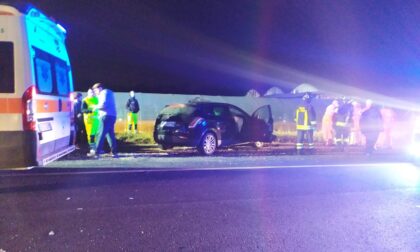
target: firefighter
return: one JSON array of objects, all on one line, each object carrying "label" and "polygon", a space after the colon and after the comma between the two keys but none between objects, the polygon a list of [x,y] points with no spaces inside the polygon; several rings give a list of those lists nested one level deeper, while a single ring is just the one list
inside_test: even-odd
[{"label": "firefighter", "polygon": [[85,126],[87,135],[87,139],[90,149],[91,150],[95,150],[95,140],[99,125],[98,111],[96,110],[95,112],[94,108],[98,103],[98,99],[94,94],[92,89],[89,89],[87,93],[87,97],[84,98],[82,104],[82,109],[84,121]]},{"label": "firefighter", "polygon": [[334,124],[335,130],[335,136],[334,140],[336,145],[338,146],[340,150],[344,150],[344,147],[349,144],[350,140],[350,132],[352,124],[353,111],[353,107],[352,103],[344,98],[343,98],[342,102],[339,107],[336,115]]},{"label": "firefighter", "polygon": [[316,118],[315,111],[311,103],[311,97],[307,92],[302,98],[302,102],[300,106],[296,110],[296,115],[295,122],[296,120],[297,137],[296,150],[298,155],[303,154],[304,141],[306,139],[308,146],[308,150],[311,155],[314,151],[314,140],[313,138],[314,130],[316,127]]},{"label": "firefighter", "polygon": [[322,119],[322,132],[324,141],[327,146],[331,145],[333,144],[334,136],[334,129],[333,124],[335,116],[338,110],[339,104],[338,100],[333,100],[331,104],[326,108],[324,115]]},{"label": "firefighter", "polygon": [[137,132],[138,117],[138,113],[140,109],[138,101],[135,97],[135,95],[134,91],[130,91],[130,97],[127,102],[126,104],[126,108],[128,111],[127,115],[128,131],[132,131],[134,128],[134,132]]}]

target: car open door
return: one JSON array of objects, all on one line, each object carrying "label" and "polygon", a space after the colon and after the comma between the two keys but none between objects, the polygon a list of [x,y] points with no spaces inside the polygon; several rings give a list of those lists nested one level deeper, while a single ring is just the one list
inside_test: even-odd
[{"label": "car open door", "polygon": [[252,129],[253,127],[252,134],[253,132],[252,140],[256,141],[260,141],[269,142],[272,140],[273,126],[273,119],[272,115],[271,106],[269,105],[264,105],[256,110],[252,115],[253,122]]}]

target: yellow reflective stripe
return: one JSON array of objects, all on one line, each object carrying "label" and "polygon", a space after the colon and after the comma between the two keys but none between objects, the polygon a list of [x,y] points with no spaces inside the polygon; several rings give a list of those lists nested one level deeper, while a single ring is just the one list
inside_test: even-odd
[{"label": "yellow reflective stripe", "polygon": [[297,125],[296,129],[299,130],[309,130],[312,128],[310,126],[306,125]]},{"label": "yellow reflective stripe", "polygon": [[344,126],[348,125],[344,122],[336,122],[336,126],[346,127]]}]

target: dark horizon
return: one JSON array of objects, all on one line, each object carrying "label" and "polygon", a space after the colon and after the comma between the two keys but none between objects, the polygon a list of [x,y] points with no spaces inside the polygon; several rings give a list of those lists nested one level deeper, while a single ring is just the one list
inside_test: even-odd
[{"label": "dark horizon", "polygon": [[414,1],[406,1],[402,4],[392,1],[300,1],[286,2],[249,0],[221,2],[207,0],[199,1],[179,0],[176,5],[171,1],[151,1],[129,2],[108,0],[87,2],[79,0],[67,1],[39,0],[31,3],[48,15],[52,16],[68,30],[67,44],[73,68],[75,90],[86,91],[94,82],[102,82],[116,91],[124,91],[221,95],[242,95],[252,88],[262,92],[273,86],[278,86],[287,92],[300,83],[307,83],[327,89],[335,87],[316,82],[321,78],[346,86],[357,87],[384,94],[402,97],[410,95],[419,87],[420,69],[416,39],[420,32],[415,26],[420,20],[419,16],[420,4]]}]

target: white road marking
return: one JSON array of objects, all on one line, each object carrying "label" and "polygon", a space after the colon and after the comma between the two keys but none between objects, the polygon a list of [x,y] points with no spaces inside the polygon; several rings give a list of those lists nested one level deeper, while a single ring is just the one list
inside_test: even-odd
[{"label": "white road marking", "polygon": [[[219,170],[223,171],[236,170],[247,170],[270,169],[300,168],[328,168],[337,167],[341,168],[346,167],[374,167],[378,166],[393,167],[400,165],[413,165],[409,163],[362,163],[360,164],[325,164],[303,165],[283,165],[261,166],[246,166],[224,167],[216,167],[194,168],[180,167],[182,168],[135,168],[137,167],[129,168],[125,168],[124,170],[120,170],[113,168],[109,168],[113,170],[87,171],[77,171],[55,172],[48,173],[48,172],[39,173],[19,174],[20,173],[0,175],[0,177],[9,177],[32,176],[50,176],[73,175],[87,175],[110,174],[135,173],[169,172],[188,171],[215,171]],[[73,168],[76,169],[81,169],[79,168]],[[91,168],[94,169],[99,169],[97,168]]]}]

